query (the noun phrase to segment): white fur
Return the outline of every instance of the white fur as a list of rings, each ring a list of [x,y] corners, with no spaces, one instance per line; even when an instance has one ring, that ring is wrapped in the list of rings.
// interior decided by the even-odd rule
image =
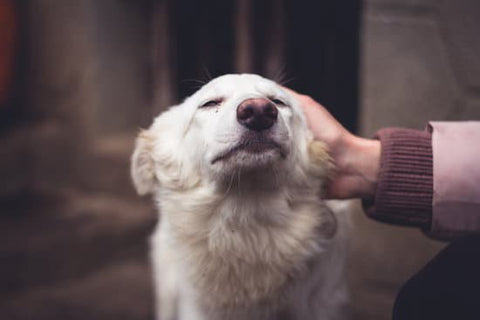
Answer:
[[[158,116],[150,128],[139,135],[132,159],[132,177],[139,194],[152,193],[161,215],[160,221],[151,239],[151,256],[153,261],[156,290],[157,318],[164,320],[206,320],[345,319],[347,296],[345,265],[345,238],[342,225],[321,198],[331,165],[323,145],[313,140],[297,102],[273,82],[255,75],[224,75],[210,82],[188,99]],[[212,163],[213,159],[238,144],[248,130],[236,121],[236,109],[239,104],[249,98],[279,98],[288,106],[278,106],[278,120],[268,131],[269,138],[281,145],[281,149],[271,149],[255,153],[238,149],[231,157]],[[223,101],[219,106],[199,108],[205,101],[222,97]]]

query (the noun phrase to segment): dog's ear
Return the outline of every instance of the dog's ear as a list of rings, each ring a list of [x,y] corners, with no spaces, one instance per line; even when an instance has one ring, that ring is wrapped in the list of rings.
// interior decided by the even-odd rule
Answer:
[[[332,171],[333,171],[334,167],[333,161],[328,152],[326,146],[323,142],[313,140],[308,143],[308,153],[310,165],[310,169],[317,175],[322,176],[329,176]]]
[[[314,165],[326,167],[331,161],[331,159],[327,151],[326,146],[323,142],[313,140],[309,142],[308,147],[308,151],[311,163],[312,161]]]
[[[154,140],[153,134],[147,130],[142,130],[137,138],[134,152],[131,159],[131,175],[133,182],[138,194],[143,195],[153,192],[158,182],[155,173],[155,163],[153,158]]]

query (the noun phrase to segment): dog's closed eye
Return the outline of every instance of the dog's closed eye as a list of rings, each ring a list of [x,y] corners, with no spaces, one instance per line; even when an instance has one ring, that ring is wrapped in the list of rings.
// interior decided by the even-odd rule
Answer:
[[[223,101],[223,99],[222,98],[218,98],[216,99],[208,100],[208,101],[200,105],[199,108],[206,108],[210,107],[219,106]]]
[[[287,106],[287,105],[283,100],[273,97],[269,97],[270,102],[271,101],[278,106]]]

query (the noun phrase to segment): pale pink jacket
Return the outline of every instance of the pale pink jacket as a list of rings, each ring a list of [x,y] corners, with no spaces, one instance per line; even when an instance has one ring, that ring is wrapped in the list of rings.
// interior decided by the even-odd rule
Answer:
[[[382,221],[397,224],[419,226],[428,234],[433,237],[447,239],[480,232],[480,121],[471,121],[467,122],[430,122],[426,131],[395,128],[382,129],[377,134],[382,146],[381,166],[376,196],[371,202],[365,201],[366,212],[370,217]]]

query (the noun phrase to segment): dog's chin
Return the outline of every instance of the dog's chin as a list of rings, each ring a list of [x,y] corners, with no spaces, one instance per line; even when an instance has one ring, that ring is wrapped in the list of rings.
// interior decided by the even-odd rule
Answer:
[[[273,166],[276,166],[285,160],[286,156],[286,153],[280,145],[258,144],[252,144],[239,148],[233,148],[216,156],[211,162],[211,165],[214,170],[227,175],[241,171],[249,171],[264,170]]]
[[[282,156],[278,150],[274,149],[270,149],[259,152],[253,152],[248,150],[244,150],[238,151],[227,159],[224,160],[224,170],[229,168],[233,170],[240,169],[247,170],[264,169],[274,165],[282,160]]]

